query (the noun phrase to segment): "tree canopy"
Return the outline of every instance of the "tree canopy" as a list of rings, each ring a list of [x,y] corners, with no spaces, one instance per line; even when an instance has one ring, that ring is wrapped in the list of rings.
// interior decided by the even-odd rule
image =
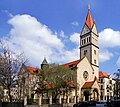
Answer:
[[[38,87],[36,91],[36,92],[42,94],[49,92],[51,92],[53,97],[55,98],[59,95],[61,94],[63,95],[68,94],[71,90],[75,88],[74,79],[74,71],[68,68],[66,68],[63,66],[57,65],[57,66],[50,68],[46,70],[41,70],[39,77]]]

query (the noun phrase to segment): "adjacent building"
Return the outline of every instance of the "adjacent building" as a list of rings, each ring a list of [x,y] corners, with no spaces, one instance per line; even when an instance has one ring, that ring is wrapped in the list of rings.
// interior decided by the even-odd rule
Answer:
[[[36,84],[37,84],[38,79],[38,75],[40,71],[40,69],[39,68],[35,68],[30,66],[27,66],[23,64],[18,75],[18,88],[19,98],[23,99],[26,95],[28,98],[34,98],[34,93],[36,92],[34,92]]]
[[[99,72],[99,76],[100,86],[100,99],[103,100],[108,100],[113,98],[115,89],[115,81],[112,77],[112,75],[108,75],[107,73],[103,72]]]

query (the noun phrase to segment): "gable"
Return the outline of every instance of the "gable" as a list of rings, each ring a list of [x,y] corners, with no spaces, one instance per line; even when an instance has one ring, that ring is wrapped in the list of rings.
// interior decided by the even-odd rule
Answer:
[[[93,81],[94,80],[94,76],[95,76],[93,72],[94,72],[94,69],[93,68],[86,57],[84,57],[77,65],[77,83],[81,86],[83,86],[85,82]],[[84,74],[87,70],[88,75],[86,79]],[[81,83],[81,81],[82,81],[82,82]]]
[[[93,88],[96,89],[94,88],[99,89],[99,83],[96,81],[95,80],[92,86],[92,88]]]
[[[83,63],[84,66],[89,67],[90,67],[90,69],[94,70],[92,66],[88,60],[87,57],[85,57],[81,59],[81,60],[79,64],[78,62],[78,67],[81,62],[82,64]]]
[[[83,35],[89,32],[90,32],[90,30],[86,24],[85,24],[82,30],[81,35]]]
[[[97,36],[98,34],[97,29],[95,23],[92,29],[92,32],[96,34]]]
[[[94,88],[99,89],[99,85],[98,80],[95,76],[94,81],[85,82],[83,86],[82,87],[83,89],[88,88],[92,88],[96,89]]]

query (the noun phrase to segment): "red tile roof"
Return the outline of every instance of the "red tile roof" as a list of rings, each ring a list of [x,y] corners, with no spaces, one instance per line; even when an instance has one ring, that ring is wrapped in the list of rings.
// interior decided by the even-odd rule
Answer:
[[[45,88],[48,89],[54,88],[54,85],[52,84],[47,84],[46,83]]]
[[[50,89],[55,88],[55,85],[53,84],[48,84],[50,83],[47,84],[43,87],[38,87],[38,89],[41,89],[39,90],[44,89]],[[66,84],[70,87],[75,87],[74,83],[72,82],[67,82]]]
[[[109,75],[105,72],[99,72],[99,77],[109,77]]]
[[[86,19],[86,23],[89,28],[92,29],[92,28],[94,24],[94,20],[93,22],[92,16],[90,12],[90,10],[88,10],[88,13]]]
[[[68,62],[70,63],[63,64],[63,66],[67,68],[74,67],[82,60],[75,60],[77,61]]]
[[[93,85],[93,81],[91,82],[85,82],[85,83],[82,88],[89,88]]]
[[[89,88],[93,85],[95,81],[99,82],[99,81],[96,76],[95,76],[94,80],[89,82],[85,82],[85,84],[81,87],[84,88]]]
[[[37,73],[34,71],[40,70],[40,69],[29,66],[26,66],[26,67],[30,72],[32,74]]]

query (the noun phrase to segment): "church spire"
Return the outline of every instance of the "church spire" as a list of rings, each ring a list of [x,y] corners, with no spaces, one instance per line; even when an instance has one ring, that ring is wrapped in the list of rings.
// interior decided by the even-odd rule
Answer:
[[[88,8],[88,12],[85,23],[82,30],[80,37],[80,59],[81,59],[86,56],[86,57],[91,64],[94,70],[94,73],[98,79],[99,64],[99,57],[98,59],[99,53],[98,38],[99,37],[97,32],[96,25],[93,20],[92,17],[91,13],[90,12],[90,5]]]
[[[89,29],[93,29],[92,28],[94,24],[94,20],[93,22],[92,16],[90,12],[90,5],[88,5],[88,13],[86,18],[86,22],[85,22],[89,28]]]
[[[42,63],[43,64],[48,64],[47,60],[46,59],[45,57]]]
[[[45,57],[44,60],[43,60],[41,65],[41,69],[45,70],[49,68],[49,65]]]

